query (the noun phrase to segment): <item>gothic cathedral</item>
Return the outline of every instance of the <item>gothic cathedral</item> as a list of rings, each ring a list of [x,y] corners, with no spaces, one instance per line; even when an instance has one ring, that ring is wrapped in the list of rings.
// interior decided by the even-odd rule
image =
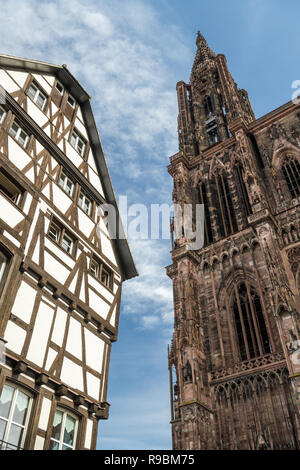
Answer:
[[[289,102],[258,119],[254,115],[247,92],[238,88],[229,71],[224,55],[214,53],[208,46],[203,36],[198,32],[196,53],[189,84],[180,81],[177,85],[179,113],[178,118],[179,152],[170,158],[168,170],[174,181],[173,202],[179,204],[204,204],[204,246],[198,250],[190,250],[184,233],[179,237],[172,236],[172,264],[167,267],[167,273],[173,282],[174,308],[174,333],[169,355],[173,449],[299,449],[300,445],[300,146],[300,105]]]

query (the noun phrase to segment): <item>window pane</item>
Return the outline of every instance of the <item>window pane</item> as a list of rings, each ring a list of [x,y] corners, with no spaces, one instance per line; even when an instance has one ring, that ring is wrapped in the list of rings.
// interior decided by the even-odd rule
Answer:
[[[93,260],[91,262],[91,268],[90,268],[92,273],[96,276],[98,276],[99,272],[99,266],[97,262]]]
[[[43,109],[46,101],[45,97],[40,93],[39,93],[37,98],[36,103],[37,104],[39,108]]]
[[[9,413],[11,405],[14,389],[11,387],[7,385],[6,384],[3,388],[2,393],[0,399],[0,416],[6,418],[8,418]]]
[[[27,134],[23,131],[21,131],[19,136],[18,139],[19,143],[23,146],[24,146],[27,140]]]
[[[3,440],[6,427],[7,422],[1,419],[0,420],[0,440]]]
[[[59,450],[59,443],[52,440],[50,442],[50,450]]]
[[[76,147],[76,142],[77,138],[76,134],[73,133],[71,137],[71,138],[70,142],[73,147]]]
[[[62,411],[56,410],[55,413],[52,432],[52,437],[55,439],[59,440],[60,438],[61,431],[61,427],[63,415]]]
[[[37,91],[37,89],[32,83],[28,91],[28,96],[32,99],[34,99]]]
[[[54,226],[50,226],[49,231],[49,236],[54,240],[58,243],[59,237],[60,232],[58,228]]]
[[[23,433],[23,427],[13,424],[12,423],[10,429],[9,434],[7,440],[7,442],[13,446],[20,446]]]
[[[69,253],[71,252],[73,243],[71,239],[65,235],[64,234],[62,241],[62,248]]]
[[[18,392],[15,408],[13,416],[13,421],[19,424],[23,425],[25,422],[28,407],[29,403],[29,397],[25,394],[21,392]]]
[[[2,279],[4,274],[5,268],[7,264],[8,259],[7,258],[4,254],[0,252],[0,282]]]
[[[2,123],[4,119],[5,114],[6,114],[4,109],[0,107],[0,123]]]
[[[64,436],[63,441],[64,443],[72,446],[73,444],[75,428],[75,419],[69,415],[67,415],[65,425]]]
[[[62,448],[62,450],[73,450],[72,447],[69,447],[65,445],[63,445]]]
[[[19,129],[19,126],[14,122],[11,127],[9,133],[12,137],[15,137]]]
[[[72,181],[71,181],[68,179],[67,178],[66,184],[66,188],[65,188],[67,193],[70,195],[72,195],[73,191],[73,189],[74,185],[73,185]]]

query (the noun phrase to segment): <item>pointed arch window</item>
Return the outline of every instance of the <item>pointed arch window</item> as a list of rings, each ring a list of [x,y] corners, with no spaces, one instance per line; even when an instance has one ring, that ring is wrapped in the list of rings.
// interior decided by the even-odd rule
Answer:
[[[252,210],[248,195],[248,193],[244,182],[243,175],[243,169],[241,164],[238,164],[236,168],[236,172],[239,185],[242,198],[243,207],[245,208],[246,214],[248,217],[251,213],[252,215]]]
[[[199,187],[199,194],[200,204],[204,204],[204,245],[207,245],[213,242],[213,235],[211,221],[210,217],[208,199],[207,194],[206,187],[204,183],[201,183]]]
[[[239,286],[235,286],[232,306],[233,310],[235,326],[237,337],[240,355],[242,361],[270,353],[272,352],[267,329],[262,309],[260,298],[254,289],[245,282],[241,282]]]
[[[297,159],[292,158],[288,157],[282,166],[282,170],[289,190],[293,199],[297,197],[300,196],[300,165]]]
[[[216,195],[218,206],[217,208],[219,215],[220,232],[222,236],[226,236],[237,231],[237,226],[235,214],[227,178],[222,174],[215,176],[215,183]]]

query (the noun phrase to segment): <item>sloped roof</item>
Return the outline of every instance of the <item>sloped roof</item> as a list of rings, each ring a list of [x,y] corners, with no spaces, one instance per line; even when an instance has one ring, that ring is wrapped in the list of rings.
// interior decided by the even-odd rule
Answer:
[[[83,117],[98,171],[101,178],[101,181],[107,203],[111,204],[116,208],[117,222],[119,229],[119,237],[111,241],[114,243],[115,249],[122,275],[125,280],[137,276],[138,274],[123,228],[122,223],[119,223],[120,217],[118,206],[106,162],[90,102],[90,96],[71,73],[65,64],[61,66],[39,61],[0,54],[0,68],[25,72],[56,76],[59,81],[65,86],[76,100],[80,106]],[[100,193],[98,199],[102,199]],[[93,190],[97,193],[96,189]]]

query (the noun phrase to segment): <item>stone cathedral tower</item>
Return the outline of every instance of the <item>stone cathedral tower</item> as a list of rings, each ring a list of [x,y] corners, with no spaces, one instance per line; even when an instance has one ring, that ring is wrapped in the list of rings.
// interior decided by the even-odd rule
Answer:
[[[300,105],[289,102],[260,118],[255,119],[246,90],[238,88],[229,71],[224,55],[216,55],[208,46],[203,36],[197,33],[197,51],[189,83],[179,82],[177,86],[179,113],[178,120],[179,152],[170,158],[168,170],[174,181],[173,201],[179,204],[205,204],[204,246],[199,250],[189,250],[185,236],[172,241],[172,264],[167,267],[167,274],[173,280],[174,303],[174,334],[169,354],[169,364],[171,388],[171,423],[174,449],[298,449],[300,445],[299,405],[300,401],[300,173]]]

